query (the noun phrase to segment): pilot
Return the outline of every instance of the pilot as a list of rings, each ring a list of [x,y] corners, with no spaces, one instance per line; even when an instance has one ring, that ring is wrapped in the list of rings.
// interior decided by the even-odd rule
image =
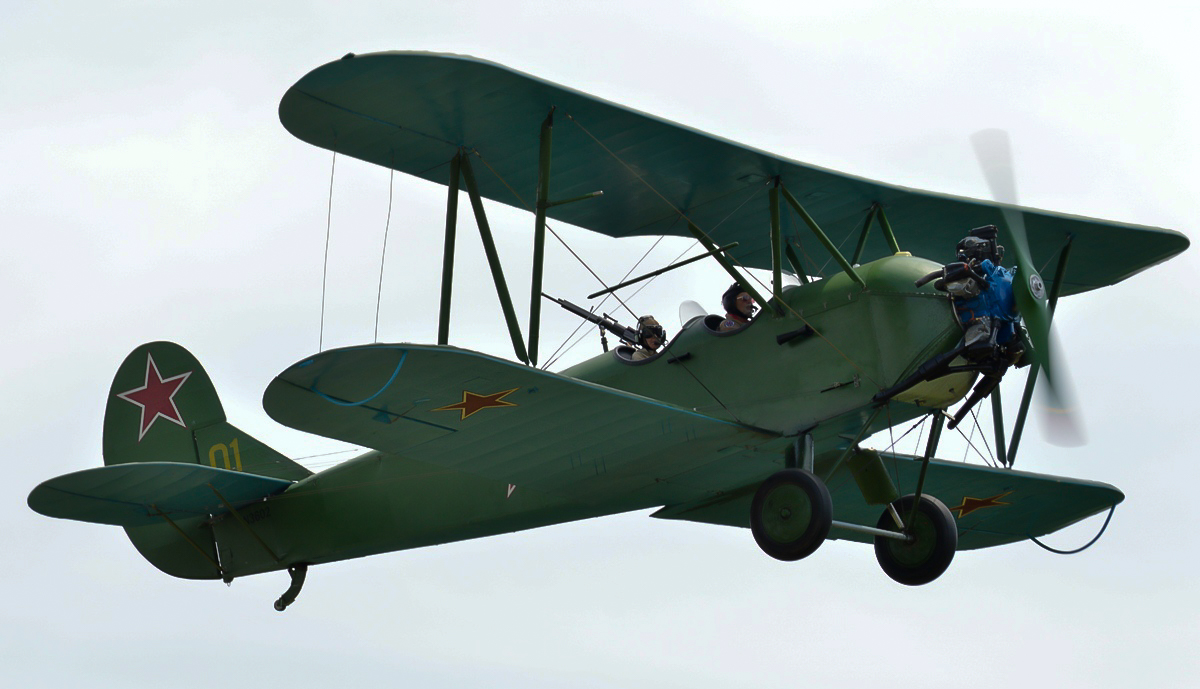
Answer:
[[[746,327],[753,318],[757,308],[753,299],[749,293],[744,290],[740,284],[735,282],[725,291],[722,297],[722,304],[726,311],[725,319],[721,323],[718,329],[722,332],[734,331]]]
[[[650,358],[657,354],[665,339],[665,330],[651,314],[639,318],[637,328],[637,344],[641,347],[632,354],[632,360],[638,361]]]

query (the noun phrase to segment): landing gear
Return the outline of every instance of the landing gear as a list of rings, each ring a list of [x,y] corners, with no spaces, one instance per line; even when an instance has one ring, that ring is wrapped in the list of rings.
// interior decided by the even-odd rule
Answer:
[[[874,542],[877,559],[884,572],[896,582],[911,586],[927,584],[940,576],[949,566],[955,553],[958,535],[956,523],[948,508],[940,501],[930,495],[922,495],[915,514],[912,510],[914,495],[907,495],[893,503],[896,513],[905,521],[912,520],[907,529],[908,539],[898,539],[876,535]],[[877,528],[895,531],[897,526],[890,510],[885,510],[877,524]]]
[[[754,497],[751,509],[751,530],[760,548],[773,558],[785,561],[799,560],[813,553],[827,537],[832,523],[832,503],[828,490],[822,481],[809,471],[801,469],[785,469],[772,475],[761,484]]]
[[[274,610],[282,612],[295,601],[305,581],[307,569],[307,565],[303,564],[299,564],[288,568],[288,572],[291,578],[291,584],[281,597],[274,602]]]

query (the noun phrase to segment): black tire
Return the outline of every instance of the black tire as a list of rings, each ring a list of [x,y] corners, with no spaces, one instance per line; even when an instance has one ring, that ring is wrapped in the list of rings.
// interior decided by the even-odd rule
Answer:
[[[813,553],[826,539],[832,523],[832,501],[828,490],[822,481],[809,471],[798,469],[786,469],[772,475],[761,484],[754,497],[751,508],[751,529],[757,543],[763,551],[772,557],[784,561],[797,561]]]
[[[924,585],[937,579],[950,565],[957,547],[958,532],[955,520],[948,508],[940,500],[928,495],[922,495],[913,523],[907,525],[913,540],[905,541],[879,536],[875,537],[874,545],[878,562],[886,574],[898,583],[911,586]],[[903,520],[909,519],[914,496],[909,494],[892,503]],[[896,526],[889,512],[885,510],[878,521],[876,527],[895,531]]]

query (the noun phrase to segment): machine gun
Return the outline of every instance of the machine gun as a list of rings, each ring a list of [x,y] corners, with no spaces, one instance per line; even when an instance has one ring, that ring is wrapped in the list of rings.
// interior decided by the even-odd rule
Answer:
[[[636,330],[622,325],[613,318],[607,314],[598,315],[563,299],[555,298],[543,292],[542,296],[558,304],[563,308],[576,315],[600,326],[603,330],[607,330],[615,335],[622,341],[632,346],[638,346]],[[605,342],[605,349],[607,352],[607,346]]]

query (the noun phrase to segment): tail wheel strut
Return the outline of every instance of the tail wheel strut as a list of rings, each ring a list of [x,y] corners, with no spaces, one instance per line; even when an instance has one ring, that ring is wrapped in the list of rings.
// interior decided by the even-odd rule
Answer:
[[[280,612],[282,612],[295,601],[300,592],[305,580],[307,571],[307,565],[303,564],[288,567],[288,572],[291,578],[291,583],[289,587],[274,604],[274,609]]]

